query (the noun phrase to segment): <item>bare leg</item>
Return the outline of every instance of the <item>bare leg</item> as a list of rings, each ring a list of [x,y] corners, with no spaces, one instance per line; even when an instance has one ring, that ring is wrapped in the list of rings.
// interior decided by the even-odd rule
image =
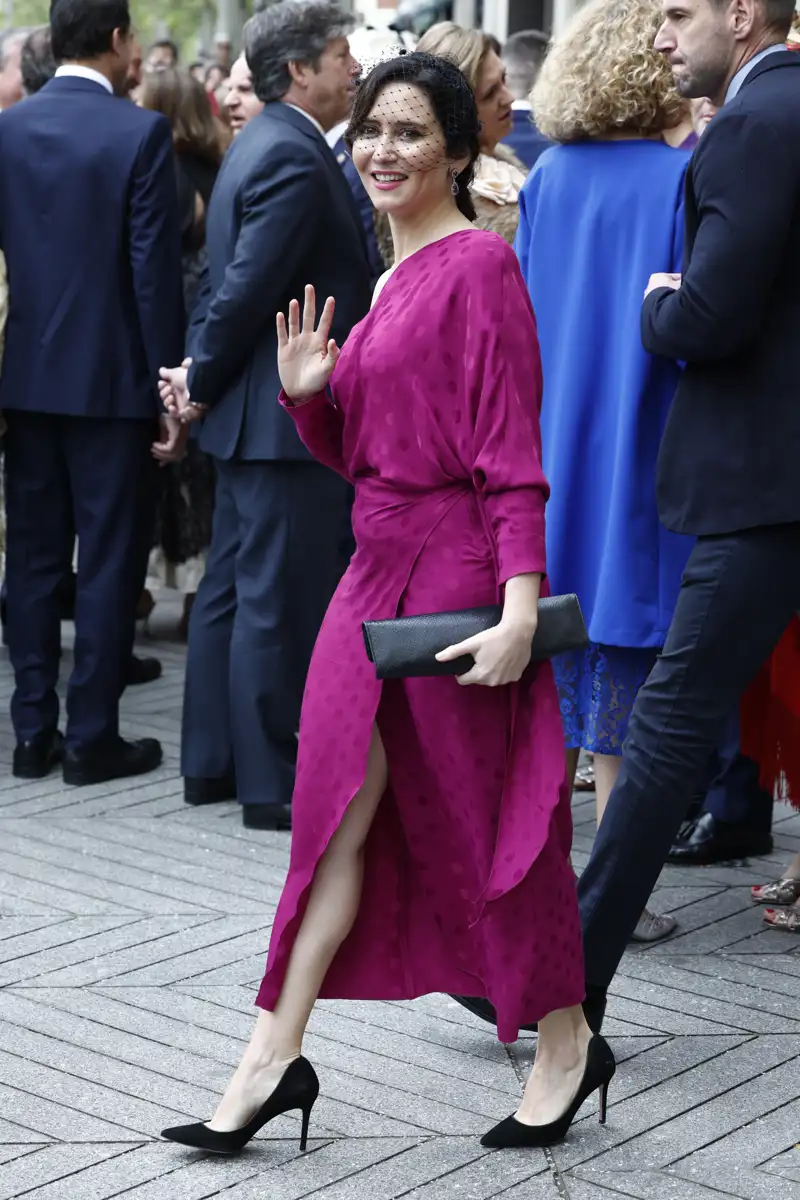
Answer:
[[[621,764],[621,756],[615,756],[604,754],[594,754],[594,761],[596,792],[596,809],[598,826],[602,818],[610,795],[618,776]]]
[[[566,748],[567,778],[571,794],[574,788],[576,774],[578,766],[580,752],[580,748]]]
[[[550,1013],[540,1021],[535,1061],[516,1118],[521,1123],[531,1125],[545,1125],[557,1119],[567,1110],[577,1093],[585,1072],[588,1046],[592,1036],[580,1005]]]
[[[356,919],[362,891],[365,842],[387,783],[386,758],[377,728],[373,730],[364,782],[348,808],[317,867],[306,910],[294,943],[281,992],[273,1012],[260,1011],[252,1038],[216,1112],[208,1127],[226,1133],[244,1125],[275,1089],[288,1064],[300,1054],[306,1025],[330,964]]]

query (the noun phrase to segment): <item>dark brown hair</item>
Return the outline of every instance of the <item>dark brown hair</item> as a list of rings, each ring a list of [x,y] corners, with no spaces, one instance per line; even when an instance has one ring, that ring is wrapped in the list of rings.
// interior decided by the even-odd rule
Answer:
[[[191,154],[219,165],[227,147],[229,136],[222,122],[214,116],[209,98],[203,85],[186,72],[170,68],[146,74],[138,101],[142,107],[163,114],[170,121],[176,154]]]
[[[398,83],[410,84],[423,92],[429,101],[444,136],[446,153],[449,159],[469,158],[468,166],[455,178],[459,186],[456,202],[459,211],[471,221],[476,220],[476,213],[469,190],[479,152],[479,120],[474,95],[464,75],[452,61],[426,53],[414,52],[379,64],[370,73],[358,89],[344,140],[349,150],[368,119],[380,94],[385,87]]]

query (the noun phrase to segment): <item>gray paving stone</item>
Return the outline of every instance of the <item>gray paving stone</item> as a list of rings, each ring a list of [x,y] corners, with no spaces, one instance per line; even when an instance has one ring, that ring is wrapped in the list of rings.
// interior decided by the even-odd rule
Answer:
[[[626,1097],[617,1102],[613,1083],[609,1093],[608,1125],[602,1128],[590,1115],[596,1111],[596,1101],[586,1107],[588,1114],[577,1124],[570,1140],[554,1150],[555,1158],[562,1170],[602,1156],[610,1169],[642,1168],[665,1165],[677,1156],[672,1156],[662,1163],[659,1156],[651,1154],[650,1147],[659,1139],[661,1128],[686,1113],[696,1114],[687,1124],[692,1136],[702,1136],[699,1108],[707,1110],[717,1098],[725,1095],[741,1084],[754,1088],[760,1074],[791,1060],[800,1050],[800,1038],[779,1035],[746,1041],[721,1053],[709,1046],[704,1055],[700,1045],[711,1039],[697,1038],[696,1052],[702,1060],[692,1065],[690,1060],[654,1086],[642,1090],[636,1081]],[[651,1056],[660,1060],[656,1065],[663,1070],[669,1060],[672,1045],[679,1053],[680,1043],[671,1043],[640,1056],[635,1062],[644,1066]],[[734,1127],[738,1117],[735,1110],[731,1115]]]
[[[9,1144],[7,1145],[0,1145],[0,1165],[4,1165],[27,1156],[37,1153],[41,1147],[39,1146],[27,1144]]]
[[[98,1163],[126,1152],[130,1148],[124,1145],[65,1145],[61,1144],[44,1147],[31,1154],[0,1165],[0,1200],[8,1200],[68,1176],[72,1176]]]
[[[142,919],[132,915],[96,917],[75,917],[38,932],[0,942],[0,987],[38,979],[68,965],[98,964],[108,955],[130,947],[151,944],[173,933],[214,919],[213,913],[193,917],[187,914],[179,917],[159,917]]]
[[[526,1150],[511,1150],[500,1153],[489,1153],[436,1179],[415,1188],[407,1194],[407,1200],[485,1200],[505,1193],[508,1188],[520,1183],[532,1181],[538,1177],[549,1173],[549,1167],[543,1152]]]
[[[595,1164],[589,1164],[569,1173],[567,1178],[570,1200],[589,1200],[581,1188],[593,1185],[605,1189],[605,1193],[590,1200],[610,1200],[614,1195],[632,1197],[638,1200],[719,1200],[725,1192],[683,1178],[667,1171],[618,1171],[610,1172],[600,1169]]]
[[[213,916],[198,923],[188,920],[170,922],[181,927],[177,931],[120,949],[112,949],[96,960],[52,970],[46,970],[34,977],[28,977],[26,983],[46,987],[71,987],[97,983],[112,978],[117,985],[125,983],[156,986],[190,978],[213,961],[239,961],[263,945],[265,954],[268,931],[262,916],[254,914],[245,916]]]
[[[299,1156],[297,1115],[290,1113],[269,1125],[240,1158],[226,1162],[157,1141],[162,1123],[207,1117],[253,1030],[254,991],[261,976],[274,909],[288,861],[289,835],[243,829],[235,802],[194,810],[185,805],[178,764],[184,647],[162,636],[177,623],[179,597],[160,598],[150,647],[164,662],[165,678],[154,687],[131,690],[123,699],[123,729],[141,735],[156,730],[166,744],[165,766],[153,775],[82,789],[65,789],[57,776],[26,784],[9,776],[14,734],[0,723],[0,1197],[45,1200],[212,1200],[384,1200],[492,1200],[496,1195],[518,1200],[720,1200],[794,1200],[799,1186],[795,1145],[800,1127],[799,1027],[800,940],[765,931],[748,895],[753,879],[778,877],[788,850],[800,845],[800,816],[776,809],[777,852],[767,858],[697,870],[665,869],[653,905],[678,912],[682,934],[665,945],[626,953],[610,1000],[605,1030],[619,1056],[607,1127],[599,1127],[592,1102],[550,1159],[537,1152],[483,1153],[478,1135],[512,1109],[536,1044],[529,1034],[510,1050],[498,1044],[491,1028],[442,995],[402,1003],[324,1001],[313,1014],[305,1048],[320,1070],[323,1091],[312,1118],[310,1154]],[[594,797],[575,798],[576,866],[584,864],[594,831]],[[0,650],[0,707],[11,694],[6,656]]]

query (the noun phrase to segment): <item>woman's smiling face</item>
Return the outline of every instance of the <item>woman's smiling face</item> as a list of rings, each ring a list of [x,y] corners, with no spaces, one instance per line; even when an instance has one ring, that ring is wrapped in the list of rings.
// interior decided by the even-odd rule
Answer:
[[[390,83],[380,92],[372,109],[354,137],[352,149],[353,161],[375,208],[388,213],[414,212],[438,206],[450,186],[449,167],[444,134],[425,93],[411,84]]]

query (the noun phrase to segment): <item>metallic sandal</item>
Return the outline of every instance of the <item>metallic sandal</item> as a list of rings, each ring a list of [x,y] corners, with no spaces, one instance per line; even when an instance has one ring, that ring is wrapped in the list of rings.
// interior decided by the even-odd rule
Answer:
[[[577,768],[574,781],[573,788],[573,792],[593,792],[595,789],[594,764],[591,759]]]
[[[800,910],[794,908],[780,910],[766,909],[764,919],[766,924],[773,928],[792,933],[797,932],[800,925]]]
[[[652,943],[663,940],[671,935],[677,927],[678,923],[674,916],[657,914],[645,909],[631,937],[631,941],[639,943]]]
[[[772,904],[780,906],[792,906],[800,897],[800,879],[794,878],[784,878],[772,883],[751,888],[751,898],[755,904]]]

